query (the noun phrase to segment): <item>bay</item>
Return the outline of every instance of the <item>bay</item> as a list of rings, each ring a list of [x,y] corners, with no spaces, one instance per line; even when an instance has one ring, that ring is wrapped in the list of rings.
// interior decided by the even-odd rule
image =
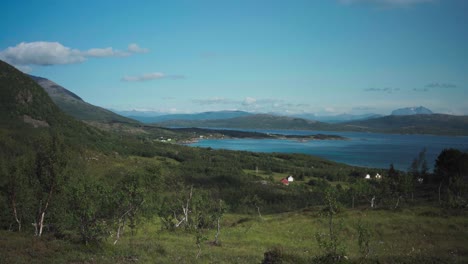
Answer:
[[[426,149],[426,159],[430,168],[433,169],[437,157],[443,149],[450,148],[455,148],[464,151],[468,151],[468,137],[464,136],[455,137],[451,136],[387,134],[354,132],[349,132],[278,130],[251,130],[245,129],[241,131],[252,131],[266,133],[297,135],[305,135],[326,134],[343,136],[349,140],[316,140],[301,142],[296,140],[276,139],[204,139],[194,143],[190,146],[203,147],[210,147],[214,149],[245,150],[244,151],[262,152],[299,153],[317,156],[334,161],[351,165],[376,168],[388,168],[390,164],[394,164],[395,168],[406,171],[410,167],[411,163],[418,155],[421,150]]]

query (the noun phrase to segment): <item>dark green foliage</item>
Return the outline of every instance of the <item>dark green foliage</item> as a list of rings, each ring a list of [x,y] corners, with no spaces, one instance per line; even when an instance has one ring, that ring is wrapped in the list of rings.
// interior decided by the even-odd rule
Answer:
[[[64,232],[74,231],[80,235],[80,240],[85,243],[95,242],[99,242],[108,235],[110,228],[107,222],[112,216],[112,202],[109,198],[112,194],[111,190],[101,182],[85,174],[83,175],[74,175],[77,177],[72,179],[68,182],[67,199],[68,214],[66,219],[63,223]]]
[[[322,214],[327,218],[328,222],[328,234],[324,233],[316,233],[316,239],[319,246],[322,250],[326,259],[332,260],[336,262],[343,258],[346,254],[345,251],[342,234],[342,223],[338,224],[334,223],[334,217],[340,210],[341,206],[338,201],[339,192],[334,188],[331,187],[324,190],[323,195],[323,203],[325,204],[322,210]]]
[[[278,246],[271,249],[264,253],[264,258],[262,262],[262,264],[282,264],[284,256],[283,255],[283,248],[282,248]]]
[[[440,188],[444,187],[446,191],[446,196],[445,201],[447,206],[452,207],[467,207],[467,194],[468,186],[467,182],[468,176],[468,153],[453,149],[446,149],[441,152],[436,161],[434,174],[436,178],[433,180],[439,181],[439,194],[440,192]]]
[[[370,229],[360,220],[359,220],[357,224],[358,242],[359,252],[361,256],[361,258],[365,259],[369,257],[370,251],[370,242],[372,234]]]

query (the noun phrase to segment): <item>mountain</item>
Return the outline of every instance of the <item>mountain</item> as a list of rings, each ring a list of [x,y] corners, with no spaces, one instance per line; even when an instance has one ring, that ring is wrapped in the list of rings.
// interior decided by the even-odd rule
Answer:
[[[246,116],[253,114],[247,112],[241,111],[219,111],[205,112],[193,114],[178,114],[156,115],[148,116],[148,114],[144,112],[131,111],[127,117],[137,120],[144,123],[157,123],[166,121],[171,120],[208,120],[225,119]]]
[[[314,114],[302,114],[294,115],[294,117],[302,118],[305,119],[318,121],[328,123],[338,123],[351,121],[360,120],[372,119],[375,118],[382,117],[382,115],[370,113],[368,114],[356,115],[348,114],[344,114],[325,116],[318,116]]]
[[[117,122],[124,123],[138,123],[134,120],[121,116],[101,107],[95,106],[86,102],[81,98],[72,92],[50,80],[40,77],[29,75],[29,77],[42,87],[46,91],[57,106],[66,113],[82,121],[109,123]]]
[[[392,115],[374,119],[348,122],[339,124],[341,130],[373,132],[407,134],[427,134],[450,135],[468,135],[468,116],[459,116],[440,114],[421,114],[417,115]]]
[[[54,103],[43,89],[34,81],[12,66],[0,60],[0,121],[3,127],[14,127],[19,128],[25,125],[31,127],[38,128],[42,128],[54,126],[60,126],[73,121],[71,118],[66,117]]]
[[[170,127],[189,127],[222,128],[251,129],[280,129],[303,130],[347,131],[384,133],[403,134],[427,134],[450,135],[468,135],[468,116],[457,116],[440,114],[424,115],[415,115],[401,116],[393,115],[364,120],[351,121],[342,123],[332,124],[292,117],[270,115],[268,114],[257,114],[246,116],[227,119],[207,120],[172,120],[158,123],[158,125]]]
[[[412,115],[431,114],[433,114],[434,113],[430,110],[422,106],[418,106],[420,107],[410,107],[398,109],[392,111],[391,115],[401,116]]]
[[[256,129],[296,129],[301,130],[305,129],[314,130],[324,130],[330,128],[330,125],[325,123],[299,118],[283,116],[278,116],[267,114],[252,114],[249,115],[226,119],[204,120],[172,120],[158,123],[159,125],[171,127],[201,127],[224,128],[233,128]]]

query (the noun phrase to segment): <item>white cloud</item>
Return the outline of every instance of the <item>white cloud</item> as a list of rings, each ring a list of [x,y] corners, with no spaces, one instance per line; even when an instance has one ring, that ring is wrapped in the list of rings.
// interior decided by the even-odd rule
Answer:
[[[139,45],[135,43],[133,43],[128,45],[128,51],[132,53],[145,53],[149,52],[149,49],[139,47]]]
[[[14,65],[43,65],[66,64],[79,63],[85,61],[85,56],[78,50],[63,46],[63,45],[57,42],[41,42],[31,42],[29,43],[23,42],[14,47],[10,47],[0,52],[0,58]]]
[[[152,73],[148,73],[137,76],[124,76],[121,80],[121,81],[128,82],[140,82],[153,80],[162,79],[170,79],[174,80],[185,79],[185,75],[168,75],[164,73],[160,72],[154,72]]]
[[[245,106],[251,105],[256,103],[257,100],[254,98],[250,97],[246,97],[243,102],[242,104]]]
[[[340,3],[347,4],[372,4],[381,6],[402,7],[418,4],[420,4],[433,2],[436,0],[339,0]]]
[[[153,73],[149,73],[138,76],[125,76],[121,79],[122,81],[131,82],[136,82],[147,81],[152,80],[165,78],[167,76],[163,73],[159,72],[155,72]]]
[[[139,53],[148,52],[148,50],[141,48],[136,44],[130,44],[128,47],[128,51],[122,51],[111,48],[113,47],[101,48],[94,48],[84,51],[67,47],[58,42],[36,41],[38,42],[22,42],[13,47],[9,47],[2,51],[0,51],[0,59],[16,66],[16,67],[21,66],[38,65],[42,66],[64,64],[72,64],[84,62],[89,58],[118,57],[128,56],[134,53]]]
[[[106,47],[108,48],[94,48],[83,52],[83,55],[87,57],[98,57],[96,58],[103,57],[121,57],[128,56],[131,54],[130,53],[117,50],[115,50],[111,47]]]

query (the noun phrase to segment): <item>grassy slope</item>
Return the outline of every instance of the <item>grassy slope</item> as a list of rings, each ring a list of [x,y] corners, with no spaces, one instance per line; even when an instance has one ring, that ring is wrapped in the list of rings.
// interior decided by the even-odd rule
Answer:
[[[183,231],[171,232],[161,230],[157,219],[150,221],[139,229],[135,237],[131,237],[128,233],[114,246],[111,238],[99,248],[75,244],[71,242],[58,240],[51,237],[40,240],[30,235],[19,235],[4,231],[0,231],[0,263],[33,263],[38,261],[42,263],[130,263],[136,260],[140,263],[260,263],[264,252],[274,247],[282,248],[286,259],[285,263],[309,263],[313,257],[321,254],[315,239],[316,232],[327,232],[326,220],[317,213],[318,209],[314,208],[309,211],[267,215],[261,221],[257,216],[228,214],[223,218],[220,238],[222,242],[221,247],[210,245],[215,231],[206,232],[207,241],[202,246],[202,253],[199,259],[195,259],[198,249],[195,243],[195,234]],[[360,257],[358,252],[356,224],[359,219],[372,230],[370,260],[378,260],[382,263],[404,262],[409,263],[466,263],[468,259],[468,229],[468,219],[466,215],[449,217],[440,209],[420,207],[398,211],[368,210],[360,209],[348,210],[338,215],[337,220],[343,223],[341,239],[345,245],[348,257],[357,262]]]

